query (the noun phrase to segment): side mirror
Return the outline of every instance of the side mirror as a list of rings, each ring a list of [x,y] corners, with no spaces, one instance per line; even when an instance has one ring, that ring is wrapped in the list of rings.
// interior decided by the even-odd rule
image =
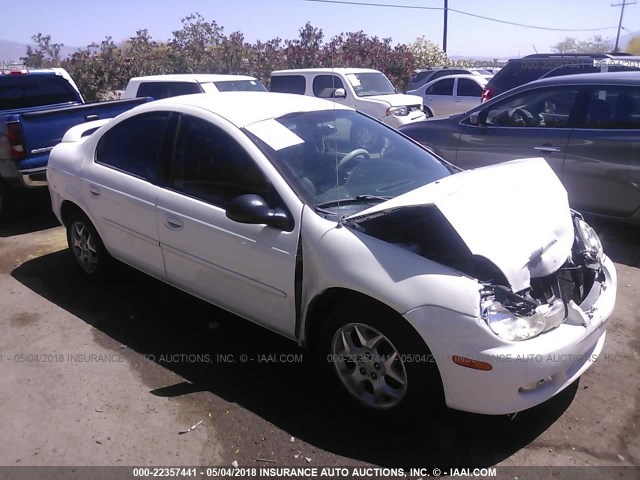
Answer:
[[[478,126],[483,126],[486,120],[486,115],[483,115],[484,111],[478,111],[471,113],[468,118],[468,120],[471,125]]]
[[[338,88],[334,90],[333,94],[333,98],[346,98],[346,90],[343,88]]]
[[[287,231],[293,230],[293,223],[288,213],[279,208],[271,209],[264,199],[260,196],[255,194],[246,194],[235,198],[228,205],[226,211],[226,216],[230,219],[239,223],[252,224],[264,224],[268,226]]]

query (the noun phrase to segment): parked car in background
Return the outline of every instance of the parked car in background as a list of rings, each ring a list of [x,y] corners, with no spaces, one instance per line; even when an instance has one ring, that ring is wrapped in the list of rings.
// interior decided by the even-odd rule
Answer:
[[[466,113],[447,118],[429,120],[405,127],[400,130],[461,168],[473,168],[525,157],[542,156],[555,171],[567,190],[572,208],[640,223],[640,72],[622,72],[565,76],[538,80],[512,90]]]
[[[257,79],[253,77],[240,75],[212,74],[175,74],[171,75],[157,75],[133,78],[128,82],[122,98],[150,97],[155,100],[182,95],[200,93],[213,93],[235,91],[267,91],[266,87]]]
[[[446,68],[421,69],[416,70],[411,78],[407,90],[407,94],[411,91],[415,90],[429,82],[441,77],[453,75],[491,75],[490,71],[484,69],[472,68]]]
[[[635,57],[628,54],[620,53],[618,54],[534,54],[515,59],[510,59],[507,64],[499,70],[487,85],[482,95],[482,100],[486,101],[502,93],[529,82],[543,78],[576,74],[630,71],[640,71],[640,57]]]
[[[270,92],[291,93],[326,99],[354,108],[375,118],[394,128],[427,118],[422,110],[422,99],[414,95],[399,94],[395,88],[383,73],[373,69],[343,68],[319,68],[317,69],[301,69],[274,71],[271,75]],[[379,151],[383,146],[382,138],[376,134],[377,130],[368,129],[367,124],[355,123],[351,132],[352,140],[368,151]]]
[[[490,76],[480,75],[450,75],[433,80],[415,90],[407,91],[407,94],[420,95],[423,99],[423,109],[427,117],[449,115],[468,111],[481,103],[481,96],[483,91],[489,80]]]
[[[16,216],[21,213],[22,199],[25,189],[46,187],[46,167],[50,151],[62,138],[65,132],[74,125],[102,118],[111,118],[135,106],[148,101],[144,98],[124,101],[111,101],[85,104],[78,88],[65,70],[58,68],[49,69],[0,71],[0,216]]]
[[[181,289],[279,333],[307,347],[345,400],[377,413],[426,407],[443,398],[451,408],[487,414],[511,414],[543,402],[572,384],[590,366],[603,348],[607,325],[616,298],[616,272],[593,231],[578,214],[570,212],[565,190],[543,160],[523,160],[463,173],[388,126],[345,106],[299,95],[236,92],[225,95],[189,95],[152,102],[127,112],[85,137],[91,125],[75,127],[53,151],[47,172],[54,212],[67,229],[68,245],[79,268],[90,279],[106,275],[113,257]],[[349,135],[352,125],[363,125],[384,139],[385,149],[376,155],[365,150]]]

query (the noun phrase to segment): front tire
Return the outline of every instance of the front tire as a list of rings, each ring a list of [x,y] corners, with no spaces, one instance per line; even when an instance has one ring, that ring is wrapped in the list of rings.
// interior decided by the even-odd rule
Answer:
[[[87,216],[79,212],[74,212],[67,221],[67,240],[69,249],[74,259],[76,265],[84,275],[92,279],[99,280],[104,280],[111,274],[113,259],[107,251],[100,237],[95,228]]]
[[[320,338],[319,351],[324,369],[329,379],[348,402],[366,411],[385,415],[424,409],[442,400],[442,384],[436,364],[428,348],[412,327],[396,314],[380,308],[363,308],[357,305],[339,305],[330,313]]]

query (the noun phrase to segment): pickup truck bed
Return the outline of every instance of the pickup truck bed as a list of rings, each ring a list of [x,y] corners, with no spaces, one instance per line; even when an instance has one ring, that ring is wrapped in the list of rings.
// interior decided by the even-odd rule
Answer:
[[[60,142],[66,131],[76,125],[95,120],[112,118],[140,104],[147,102],[148,98],[138,98],[85,104],[83,99],[73,81],[63,69],[47,69],[35,71],[0,72],[0,217],[9,215],[14,216],[20,213],[21,196],[25,189],[46,186],[46,168],[50,151]]]

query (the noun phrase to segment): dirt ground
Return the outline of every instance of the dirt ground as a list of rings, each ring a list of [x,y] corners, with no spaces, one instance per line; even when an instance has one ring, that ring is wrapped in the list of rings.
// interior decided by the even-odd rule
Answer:
[[[618,299],[602,357],[578,382],[547,403],[509,418],[474,415],[441,408],[406,425],[367,421],[339,405],[315,369],[306,364],[296,344],[123,266],[115,281],[100,286],[87,283],[76,270],[66,249],[65,233],[46,208],[39,208],[23,221],[0,224],[0,466],[41,465],[231,465],[236,460],[240,466],[361,466],[456,465],[460,466],[583,465],[615,466],[640,464],[640,229],[596,222],[608,255],[615,261],[619,278]]]

